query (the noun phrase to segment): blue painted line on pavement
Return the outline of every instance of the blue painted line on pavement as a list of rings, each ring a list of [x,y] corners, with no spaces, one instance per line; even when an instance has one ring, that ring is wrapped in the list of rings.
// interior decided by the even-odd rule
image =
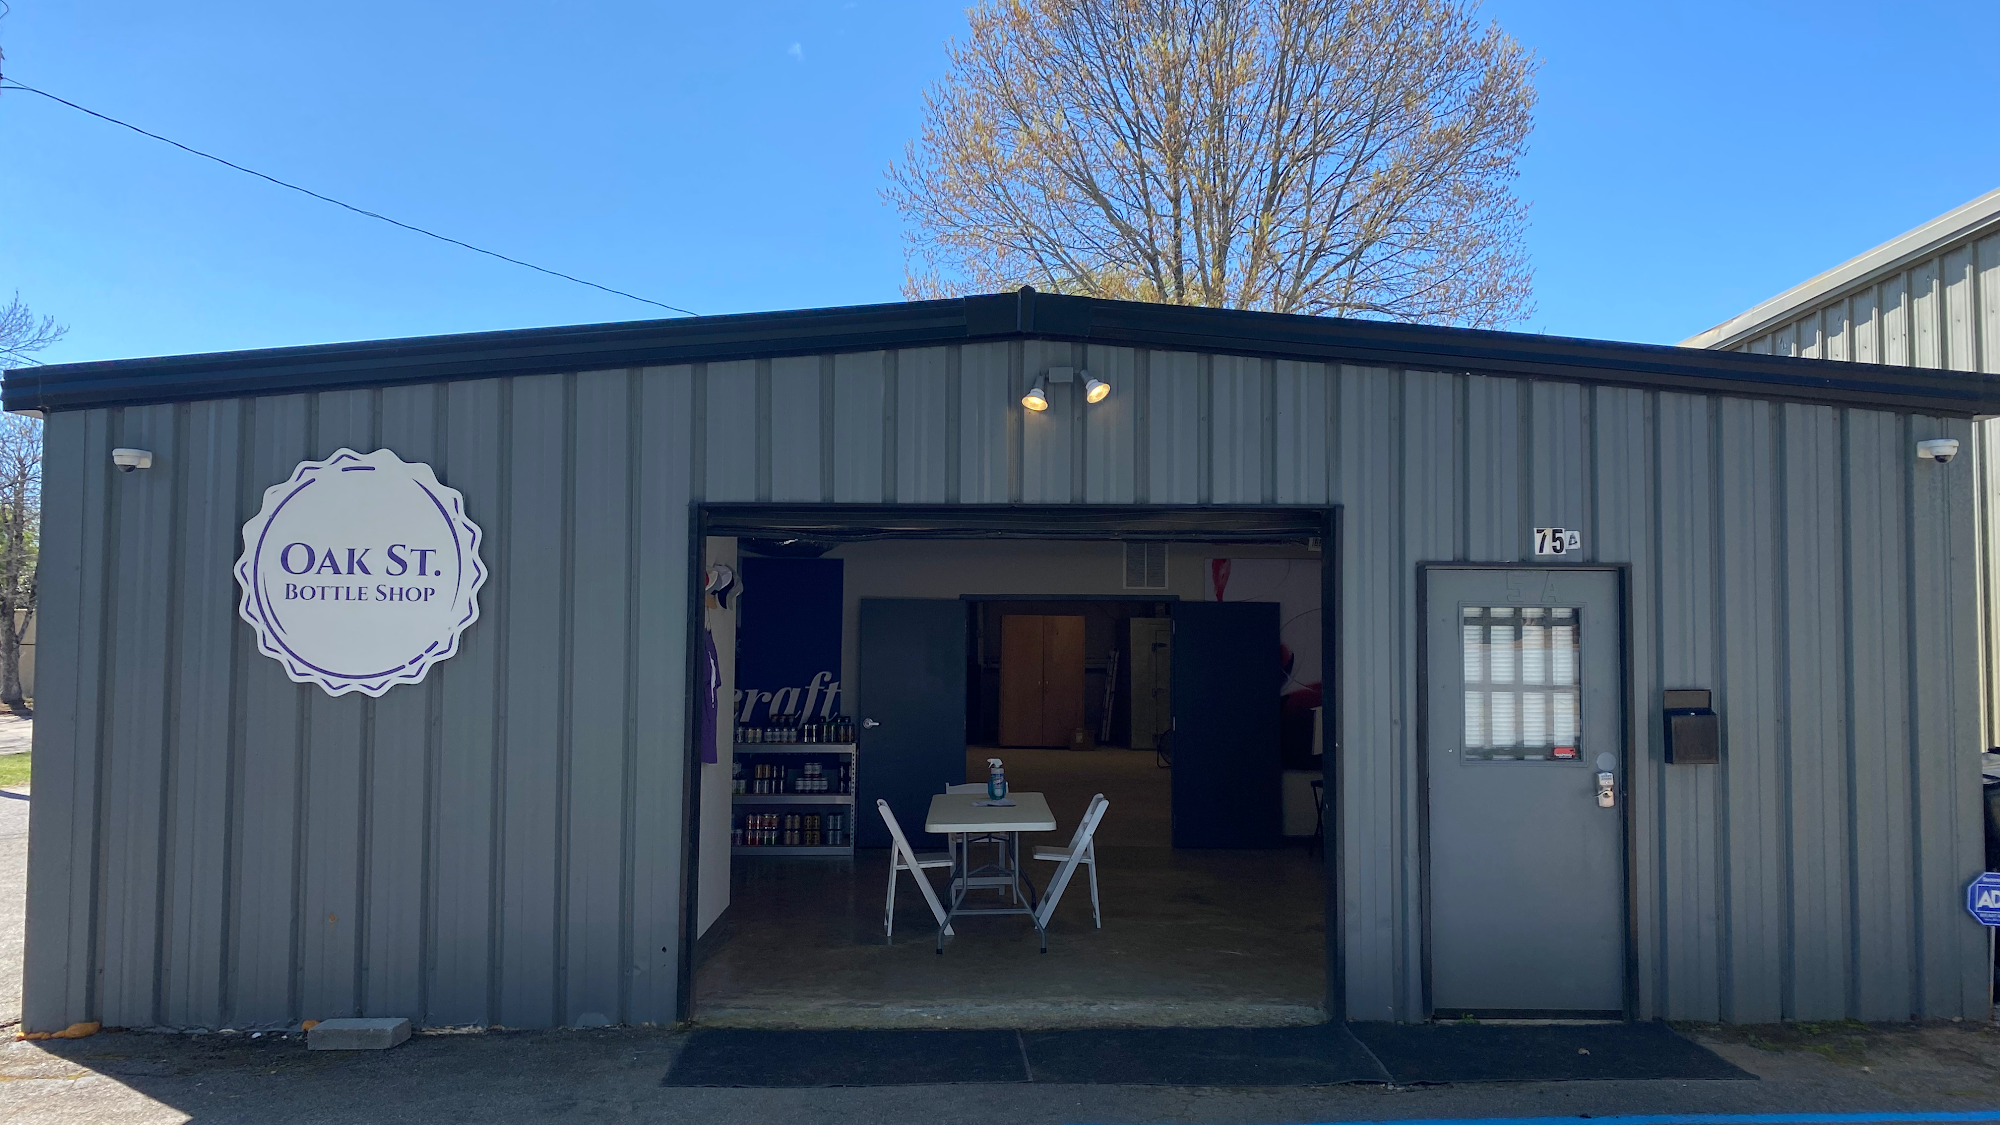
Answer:
[[[1947,1112],[1819,1113],[1620,1115],[1588,1116],[1580,1115],[1495,1118],[1396,1119],[1367,1121],[1326,1122],[1319,1125],[1576,1125],[1587,1121],[1591,1125],[1869,1125],[1873,1123],[1921,1123],[2000,1122],[2000,1109],[1979,1111]]]

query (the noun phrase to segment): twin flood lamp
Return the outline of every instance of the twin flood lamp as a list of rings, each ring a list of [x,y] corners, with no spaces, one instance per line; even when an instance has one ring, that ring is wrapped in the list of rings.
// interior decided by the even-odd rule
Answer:
[[[1049,404],[1046,390],[1050,383],[1070,383],[1082,379],[1084,383],[1084,397],[1088,403],[1098,403],[1109,397],[1112,388],[1109,383],[1090,376],[1088,372],[1066,367],[1048,369],[1046,373],[1037,376],[1033,385],[1021,400],[1023,406],[1030,411],[1047,411]]]

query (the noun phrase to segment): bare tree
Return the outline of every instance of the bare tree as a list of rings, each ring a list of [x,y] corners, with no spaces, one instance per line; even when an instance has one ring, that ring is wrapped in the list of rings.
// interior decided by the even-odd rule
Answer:
[[[18,708],[25,704],[20,665],[22,640],[31,627],[37,607],[42,432],[39,420],[19,415],[0,415],[0,705]]]
[[[949,45],[949,73],[927,92],[925,126],[890,172],[886,196],[909,221],[910,271],[905,290],[912,297],[1006,289],[1026,282],[1060,292],[1195,305],[1493,326],[1527,316],[1530,275],[1522,245],[1526,209],[1509,190],[1531,126],[1535,58],[1496,26],[1480,27],[1470,0],[983,0],[970,12],[970,38]]]
[[[18,415],[0,415],[0,705],[20,708],[26,700],[20,673],[21,642],[32,626],[37,604],[42,433],[40,420]],[[17,366],[34,363],[30,356],[59,340],[67,330],[46,315],[38,319],[16,294],[0,312],[0,365]]]
[[[34,364],[31,354],[55,343],[66,334],[67,328],[56,323],[51,316],[43,316],[38,320],[16,292],[8,304],[0,310],[0,367]]]

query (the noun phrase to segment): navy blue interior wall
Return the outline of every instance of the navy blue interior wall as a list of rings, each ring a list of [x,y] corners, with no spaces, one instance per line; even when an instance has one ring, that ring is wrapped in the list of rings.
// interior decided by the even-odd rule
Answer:
[[[743,584],[737,634],[735,722],[739,725],[763,725],[776,716],[796,715],[807,721],[842,715],[840,689],[843,561],[836,559],[785,559],[745,557],[739,561]]]

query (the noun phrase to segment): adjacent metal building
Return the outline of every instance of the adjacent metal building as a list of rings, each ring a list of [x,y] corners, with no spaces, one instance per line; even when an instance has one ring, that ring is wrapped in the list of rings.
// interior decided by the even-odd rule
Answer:
[[[705,502],[900,505],[1336,506],[1340,512],[1331,870],[1336,1017],[1425,1019],[1426,896],[1417,630],[1419,563],[1531,563],[1533,527],[1580,529],[1584,563],[1616,564],[1624,588],[1626,1011],[1636,1018],[1739,1020],[1985,1016],[1988,938],[1962,911],[1963,882],[1982,867],[1973,466],[1917,461],[1918,439],[1972,436],[1973,417],[2000,409],[2000,392],[1978,375],[1854,362],[1097,301],[1024,292],[959,300],[55,366],[7,372],[5,408],[47,414],[43,597],[24,1024],[247,1028],[339,1014],[396,1014],[430,1025],[666,1023],[684,1015],[690,878],[688,669],[693,505]],[[342,446],[431,463],[486,532],[484,610],[451,662],[376,701],[289,682],[235,614],[237,535],[267,485]],[[1724,730],[1720,765],[1667,765],[1662,750],[1661,690],[1711,688]],[[1055,366],[1087,368],[1117,388],[1108,403],[1023,412],[1027,382]],[[121,475],[109,455],[119,445],[153,450],[153,469]]]
[[[1719,325],[1682,342],[1685,346],[2000,375],[2000,189],[1996,189],[1765,301]],[[1980,581],[1981,745],[2000,745],[2000,589],[1994,574],[2000,563],[2000,542],[1995,542],[1995,502],[2000,499],[1999,420],[1979,421],[1973,429]]]

